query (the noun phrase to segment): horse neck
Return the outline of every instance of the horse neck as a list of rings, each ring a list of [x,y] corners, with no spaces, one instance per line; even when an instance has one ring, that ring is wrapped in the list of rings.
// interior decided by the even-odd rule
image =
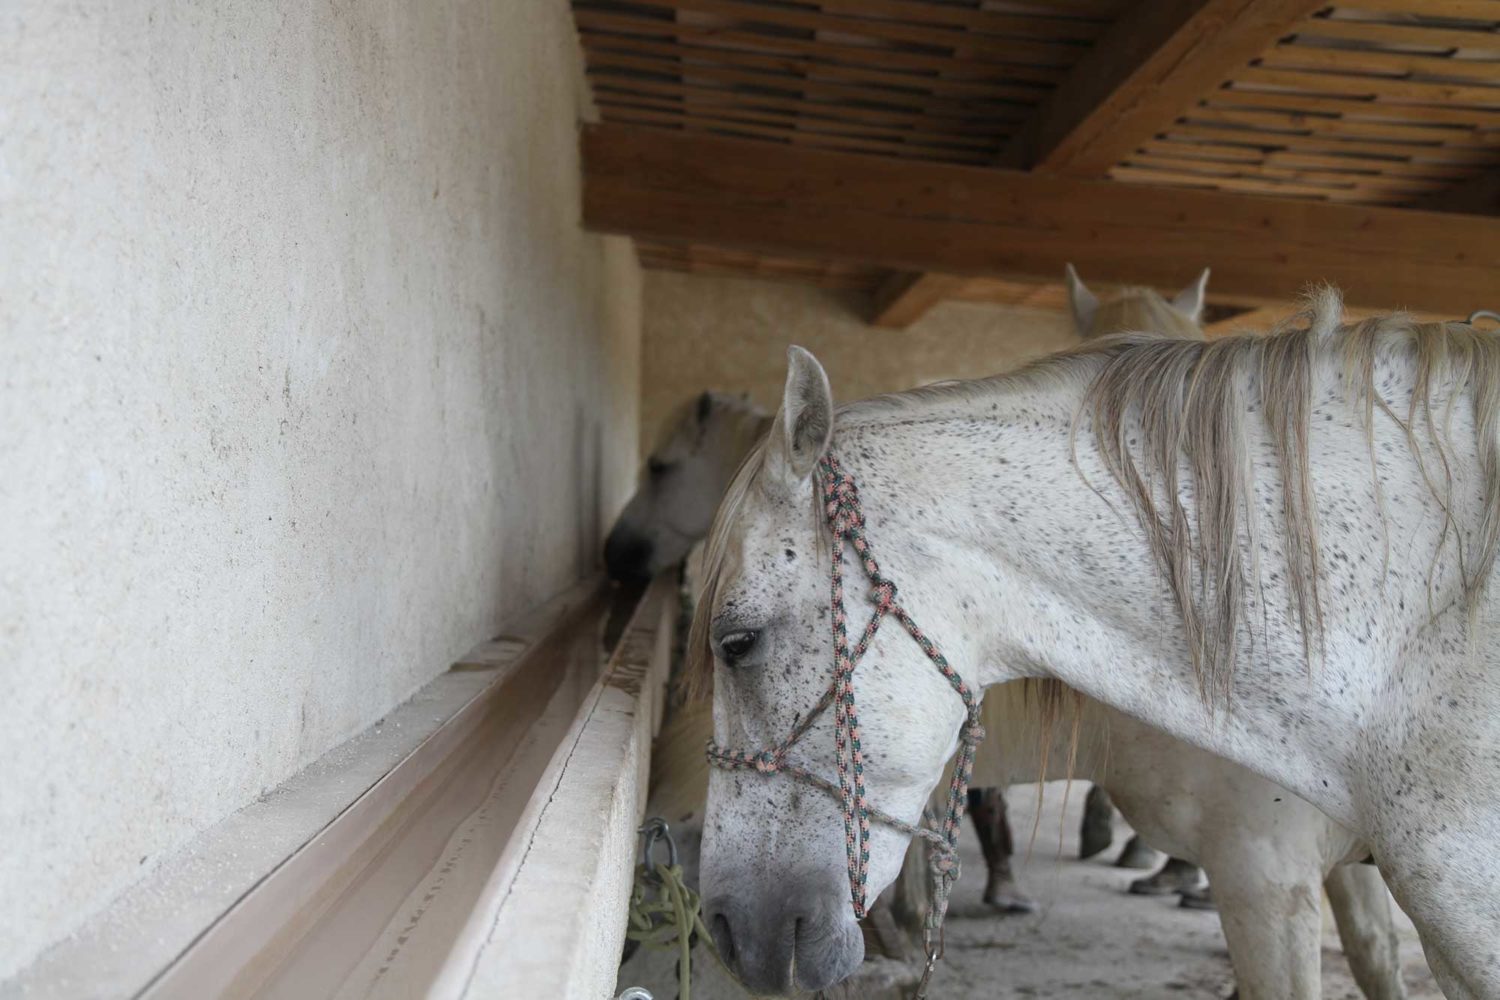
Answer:
[[[885,552],[899,587],[914,600],[947,594],[982,607],[1003,608],[1020,593],[1035,594],[1049,591],[1088,592],[1088,554],[1078,548],[1103,543],[1094,524],[1097,499],[1068,463],[1073,420],[1084,386],[1050,380],[1025,391],[975,390],[970,397],[933,395],[915,400],[907,411],[885,412],[869,423],[841,427],[835,449],[857,479],[870,523],[871,543],[877,553]],[[985,685],[1011,679],[1050,676],[1039,660],[1040,649],[1023,650],[1010,635],[990,634],[984,651],[990,664],[980,682]],[[1149,583],[1149,561],[1135,582]]]
[[[1250,767],[1311,801],[1347,825],[1356,822],[1347,776],[1355,766],[1351,734],[1382,704],[1380,692],[1432,615],[1460,606],[1463,589],[1456,558],[1433,561],[1431,572],[1385,573],[1380,555],[1382,524],[1389,539],[1402,539],[1421,565],[1446,537],[1442,512],[1419,465],[1403,458],[1414,445],[1392,421],[1377,422],[1373,433],[1339,411],[1354,413],[1334,357],[1315,358],[1305,420],[1315,428],[1302,461],[1311,467],[1370,471],[1322,480],[1313,501],[1324,513],[1319,540],[1326,553],[1342,553],[1338,586],[1323,590],[1330,639],[1312,664],[1295,616],[1277,529],[1282,499],[1264,489],[1250,491],[1270,559],[1245,599],[1258,601],[1233,635],[1239,657],[1231,711],[1213,688],[1208,710],[1184,629],[1131,504],[1086,433],[1078,438],[1075,467],[1071,430],[1088,382],[1065,370],[940,393],[915,393],[844,413],[835,448],[861,486],[872,546],[919,623],[938,622],[932,633],[959,645],[966,678],[985,687],[1014,678],[1049,677],[1180,739]],[[1475,469],[1473,417],[1466,404],[1453,409],[1456,432],[1463,440],[1452,505],[1461,531],[1480,523],[1494,494]],[[1404,413],[1414,378],[1412,360],[1393,350],[1378,358],[1373,375]],[[1256,416],[1244,426],[1258,482],[1281,485],[1266,418]],[[1381,514],[1369,456],[1381,455],[1379,488],[1392,500]],[[1436,395],[1436,413],[1444,409],[1451,386]],[[1492,427],[1476,437],[1490,449]]]
[[[966,678],[984,688],[1019,678],[1053,678],[1095,700],[1207,749],[1242,761],[1280,751],[1289,760],[1293,752],[1260,744],[1254,732],[1277,732],[1273,705],[1236,700],[1234,714],[1207,712],[1184,637],[1172,624],[1173,610],[1125,497],[1082,441],[1076,469],[1071,463],[1072,417],[1081,401],[1085,383],[1064,377],[915,406],[906,414],[885,413],[878,423],[842,429],[834,446],[858,481],[869,524],[870,544],[919,624],[957,649],[949,655]],[[1299,654],[1279,660],[1276,685],[1306,684]],[[1311,770],[1300,757],[1280,783],[1307,788]]]

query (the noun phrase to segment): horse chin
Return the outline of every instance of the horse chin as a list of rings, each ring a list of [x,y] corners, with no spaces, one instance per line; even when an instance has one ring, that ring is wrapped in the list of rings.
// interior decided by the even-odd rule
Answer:
[[[799,934],[795,959],[795,985],[799,991],[813,993],[833,987],[849,977],[857,970],[864,958],[864,938],[857,923],[851,919],[832,921],[817,930]]]

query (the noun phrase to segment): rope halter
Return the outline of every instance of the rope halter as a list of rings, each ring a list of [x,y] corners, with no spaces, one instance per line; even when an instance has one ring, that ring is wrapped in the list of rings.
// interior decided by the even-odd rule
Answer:
[[[928,842],[928,869],[933,901],[926,920],[929,969],[941,952],[930,943],[941,931],[952,887],[960,873],[957,843],[978,744],[984,737],[978,698],[897,600],[896,584],[883,575],[868,542],[857,486],[832,455],[819,461],[817,483],[824,512],[831,534],[832,572],[830,605],[834,644],[833,681],[813,709],[797,723],[786,739],[773,747],[752,751],[725,748],[710,740],[707,750],[709,764],[729,770],[747,770],[766,775],[781,773],[833,795],[842,805],[851,900],[856,920],[866,917],[871,819]],[[853,680],[854,672],[886,617],[894,617],[963,700],[967,714],[959,735],[959,747],[949,788],[946,816],[940,821],[931,810],[924,811],[924,826],[914,826],[870,806],[866,792],[861,737]],[[830,705],[834,707],[834,733],[838,784],[788,761],[788,753]],[[870,584],[874,610],[856,641],[851,645],[843,582],[843,559],[846,545],[851,546]]]

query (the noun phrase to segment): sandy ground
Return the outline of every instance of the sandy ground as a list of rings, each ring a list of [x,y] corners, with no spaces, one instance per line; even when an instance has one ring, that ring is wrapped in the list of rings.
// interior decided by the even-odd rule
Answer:
[[[981,902],[983,865],[970,828],[965,830],[963,863],[966,874],[955,891],[947,929],[947,953],[930,987],[933,1000],[1156,998],[1226,998],[1233,991],[1233,974],[1216,914],[1178,908],[1175,897],[1147,898],[1127,895],[1126,884],[1141,873],[1115,869],[1104,860],[1076,861],[1076,834],[1085,786],[1074,785],[1063,816],[1063,785],[1047,785],[1036,839],[1028,857],[1025,849],[1036,813],[1036,786],[1012,789],[1010,813],[1021,851],[1018,867],[1020,884],[1042,904],[1036,915],[1001,917]],[[659,1000],[677,997],[672,959],[658,953],[642,953],[621,969],[620,986],[645,986]],[[1323,996],[1329,1000],[1357,1000],[1361,995],[1351,977],[1325,904]],[[1403,972],[1411,1000],[1440,998],[1409,922],[1397,911],[1402,937]],[[741,1000],[745,996],[705,954],[695,965],[693,1000]],[[1115,846],[1104,857],[1112,859],[1130,832],[1117,817]]]

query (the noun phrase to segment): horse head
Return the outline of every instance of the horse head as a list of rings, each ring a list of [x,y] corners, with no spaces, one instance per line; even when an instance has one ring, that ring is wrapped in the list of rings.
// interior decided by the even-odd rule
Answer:
[[[766,416],[744,397],[706,391],[685,407],[649,458],[639,487],[623,510],[606,539],[605,567],[612,580],[642,582],[681,560],[708,531],[716,504],[754,438],[764,431]]]
[[[1188,339],[1202,340],[1204,335],[1200,325],[1210,270],[1206,267],[1196,280],[1176,295],[1170,302],[1153,289],[1141,287],[1126,287],[1114,298],[1106,302],[1100,300],[1082,281],[1071,263],[1065,270],[1070,309],[1078,336],[1087,340],[1128,332],[1143,332]]]
[[[708,922],[724,960],[753,991],[778,994],[822,989],[847,977],[864,957],[857,917],[898,874],[909,838],[956,745],[976,693],[961,696],[892,614],[867,644],[860,642],[872,614],[890,607],[895,591],[882,589],[875,572],[932,596],[950,593],[940,561],[904,547],[900,522],[921,512],[870,506],[872,537],[870,549],[852,540],[841,548],[842,590],[833,577],[834,516],[826,502],[834,469],[835,412],[826,374],[811,354],[792,347],[784,398],[768,435],[734,476],[709,538],[704,580],[690,642],[697,669],[712,669],[715,735],[703,845],[703,876]],[[960,643],[967,630],[935,602],[921,606],[922,625],[945,644]],[[835,650],[859,647],[848,701],[834,688]],[[854,466],[868,463],[863,447],[846,456]],[[858,785],[859,810],[846,811]],[[874,549],[880,549],[881,569],[872,572]]]

